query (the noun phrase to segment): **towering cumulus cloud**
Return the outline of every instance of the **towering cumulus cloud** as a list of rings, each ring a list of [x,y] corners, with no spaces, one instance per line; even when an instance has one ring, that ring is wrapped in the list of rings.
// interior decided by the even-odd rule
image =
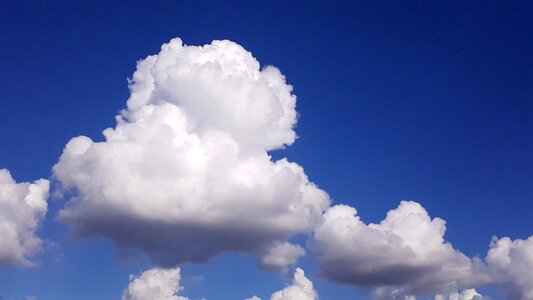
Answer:
[[[361,221],[354,208],[344,205],[338,205],[331,208],[325,213],[322,223],[316,228],[312,245],[323,275],[334,281],[375,288],[374,299],[406,299],[406,296],[421,295],[450,294],[460,289],[472,287],[489,281],[484,265],[477,259],[472,260],[453,248],[451,244],[444,242],[445,222],[438,218],[431,219],[425,209],[416,202],[402,201],[398,208],[388,212],[386,218],[378,224],[366,224]]]
[[[40,249],[41,241],[34,233],[43,219],[47,211],[47,202],[49,187],[49,181],[42,179],[38,180],[33,183],[16,183],[7,169],[0,169],[0,264],[30,265],[32,264],[27,257]]]
[[[75,195],[60,213],[58,218],[70,224],[74,236],[100,235],[110,239],[120,246],[141,249],[158,263],[168,266],[183,262],[201,262],[223,251],[239,251],[270,254],[294,235],[310,231],[330,203],[327,194],[308,181],[302,167],[286,160],[272,161],[267,151],[293,144],[296,135],[293,129],[296,123],[296,98],[281,72],[273,67],[260,68],[258,61],[239,45],[229,41],[217,41],[201,47],[183,45],[179,38],[162,45],[160,53],[140,61],[130,83],[131,95],[124,110],[117,117],[116,127],[104,130],[105,142],[95,142],[84,136],[75,137],[67,144],[59,161],[52,170],[64,188],[73,190]],[[266,258],[266,264],[279,266],[293,262],[303,251],[292,248],[286,261],[274,261]]]

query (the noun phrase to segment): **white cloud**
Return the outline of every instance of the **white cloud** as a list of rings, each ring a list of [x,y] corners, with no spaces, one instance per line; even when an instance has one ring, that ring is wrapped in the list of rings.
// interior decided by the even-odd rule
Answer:
[[[41,247],[42,241],[36,236],[35,232],[43,219],[47,211],[47,202],[49,187],[49,181],[42,179],[38,180],[33,183],[16,183],[7,169],[0,169],[0,264],[11,264],[28,266],[34,264],[28,260],[28,256],[36,253]]]
[[[302,167],[285,159],[273,161],[267,151],[291,145],[296,139],[294,128],[297,120],[296,99],[280,71],[273,67],[260,68],[259,62],[241,46],[229,41],[216,41],[201,47],[183,45],[179,38],[161,46],[161,52],[139,62],[130,84],[131,94],[126,107],[116,118],[116,127],[104,130],[104,141],[96,142],[85,136],[74,137],[67,145],[53,172],[64,189],[73,191],[74,195],[59,213],[59,219],[69,224],[73,235],[81,238],[92,235],[99,235],[109,239],[120,247],[140,249],[162,266],[173,266],[185,262],[203,262],[222,252],[235,251],[262,254],[261,265],[268,269],[283,269],[293,264],[306,252],[301,247],[287,242],[293,236],[314,231],[311,244],[324,276],[334,281],[373,288],[375,299],[413,299],[415,295],[448,295],[492,281],[502,282],[511,295],[531,295],[532,283],[524,278],[522,266],[530,263],[530,241],[494,241],[487,259],[491,270],[477,258],[468,258],[444,240],[445,222],[439,218],[431,219],[425,209],[416,202],[403,202],[379,224],[364,224],[353,207],[342,205],[329,208],[329,196],[309,181]],[[33,234],[37,224],[47,210],[44,200],[44,212],[27,227],[21,243],[19,228],[1,224],[0,233],[17,242],[16,247],[0,245],[0,261],[28,263],[24,256],[38,249],[39,241]],[[40,186],[48,191],[48,182],[39,180],[33,186]],[[0,218],[10,218],[10,224],[19,219],[0,212]]]
[[[435,296],[435,300],[478,300],[487,299],[480,294],[474,289],[465,289],[460,293],[456,292],[449,295],[448,296],[438,295]]]
[[[162,46],[160,53],[139,62],[130,86],[131,94],[127,107],[117,118],[117,126],[104,130],[105,142],[95,142],[84,136],[74,138],[67,144],[59,161],[54,167],[54,174],[65,189],[72,189],[77,193],[59,214],[59,219],[70,224],[74,236],[81,237],[96,234],[110,239],[120,246],[141,249],[158,263],[169,266],[184,262],[201,262],[223,251],[242,251],[263,254],[272,243],[285,241],[293,235],[309,232],[329,204],[328,195],[309,181],[301,167],[286,160],[272,161],[267,151],[292,144],[296,136],[293,128],[296,122],[295,98],[281,73],[274,66],[261,69],[257,60],[240,46],[230,41],[217,41],[201,47],[184,46],[178,38]]]
[[[282,269],[297,263],[299,257],[305,255],[305,250],[301,246],[292,244],[287,242],[282,243],[278,242],[269,248],[267,253],[261,258],[261,264],[263,268],[268,269]]]
[[[181,275],[179,266],[171,269],[155,268],[149,269],[138,276],[130,275],[130,282],[128,288],[122,293],[122,300],[189,300],[189,298],[176,295],[184,288],[180,286]],[[303,269],[297,268],[294,273],[293,279],[291,284],[283,289],[272,294],[270,300],[314,300],[318,299],[318,294],[314,289],[313,284],[305,275]],[[259,296],[253,296],[245,300],[260,300]]]
[[[499,239],[494,238],[490,246],[486,259],[493,274],[494,281],[503,285],[508,295],[508,299],[524,300],[533,299],[533,235],[526,240],[519,239],[513,240],[507,237]]]
[[[361,221],[354,208],[344,205],[338,205],[330,208],[324,215],[323,222],[316,227],[311,245],[316,255],[323,276],[337,282],[353,284],[376,289],[374,295],[375,299],[404,299],[409,295],[424,295],[447,294],[465,288],[488,282],[489,278],[485,273],[484,266],[478,259],[472,260],[453,248],[451,244],[444,241],[445,225],[444,220],[437,218],[432,219],[421,205],[415,202],[402,201],[398,208],[388,212],[386,218],[378,224],[366,224]]]
[[[130,283],[127,289],[123,293],[122,300],[188,300],[188,298],[176,295],[179,291],[183,289],[180,285],[179,282],[181,278],[180,273],[180,268],[167,269],[153,268],[144,272],[138,276],[130,275]]]
[[[196,133],[203,134],[214,130],[230,133],[239,145],[266,150],[276,149],[294,142],[296,135],[293,128],[296,123],[296,98],[292,93],[292,86],[286,84],[284,77],[277,68],[269,66],[261,70],[259,62],[247,51],[239,45],[230,41],[214,41],[210,44],[200,47],[183,45],[181,39],[177,38],[163,45],[159,54],[148,57],[139,63],[134,74],[131,87],[131,96],[128,102],[128,112],[137,111],[148,105],[158,105],[162,103],[171,103],[182,107]]]
[[[318,294],[314,288],[312,283],[305,275],[304,271],[298,267],[294,274],[292,284],[288,286],[283,289],[272,294],[270,300],[314,300],[318,299]],[[251,297],[245,300],[260,300],[260,298],[256,296]]]
[[[313,283],[306,277],[304,271],[298,267],[295,272],[292,284],[281,290],[276,292],[271,295],[271,300],[313,300],[318,299],[318,295],[316,291],[313,287]]]

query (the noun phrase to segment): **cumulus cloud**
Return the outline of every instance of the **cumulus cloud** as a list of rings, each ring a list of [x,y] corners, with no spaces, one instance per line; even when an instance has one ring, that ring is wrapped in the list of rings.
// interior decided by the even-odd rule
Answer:
[[[271,300],[313,300],[318,299],[318,294],[313,287],[313,283],[306,277],[304,272],[301,268],[297,268],[294,274],[293,281],[291,285],[283,289],[272,294]]]
[[[413,299],[417,295],[463,295],[455,292],[492,281],[501,282],[515,299],[531,298],[532,283],[524,278],[525,266],[531,266],[531,241],[498,240],[493,243],[487,257],[488,267],[477,258],[468,258],[444,240],[445,222],[439,218],[431,218],[423,207],[415,202],[403,202],[378,224],[363,224],[354,208],[344,205],[331,206],[328,195],[309,181],[302,167],[285,159],[274,161],[267,152],[289,146],[296,140],[296,98],[281,72],[274,67],[262,67],[252,54],[231,41],[215,41],[205,46],[186,46],[177,38],[162,46],[159,53],[140,61],[130,83],[130,95],[126,107],[116,118],[116,127],[103,130],[104,141],[94,141],[82,135],[69,141],[53,171],[55,177],[72,196],[57,217],[70,225],[72,235],[79,238],[97,234],[109,239],[121,248],[140,249],[158,264],[169,267],[186,262],[203,262],[224,251],[240,251],[262,255],[261,264],[265,269],[286,269],[305,253],[304,248],[286,242],[296,235],[314,232],[310,244],[324,276],[334,281],[373,288],[375,299]],[[32,234],[46,210],[46,200],[43,207],[28,212],[33,218],[22,218],[0,211],[0,233],[12,242],[0,246],[0,261],[27,263],[25,256],[38,248],[39,240]],[[41,193],[43,200],[48,191],[48,181],[37,181],[34,185],[25,184],[28,195]],[[16,194],[25,199],[24,192]]]
[[[439,218],[431,219],[427,212],[420,204],[410,201],[402,201],[399,207],[387,213],[387,217],[378,224],[365,224],[360,219],[355,208],[344,205],[338,205],[330,208],[324,215],[323,220],[315,229],[311,246],[316,255],[323,276],[336,282],[353,284],[376,289],[374,293],[374,299],[406,299],[406,296],[448,294],[463,288],[469,288],[489,281],[484,265],[477,259],[471,259],[454,249],[451,244],[444,240],[445,222]]]
[[[318,299],[318,294],[314,288],[312,283],[305,275],[304,270],[297,268],[294,274],[292,284],[288,286],[283,289],[272,294],[270,300],[314,300]],[[245,300],[260,300],[260,298],[256,296],[251,297]]]
[[[74,137],[67,145],[53,172],[64,188],[75,191],[75,195],[59,213],[59,219],[71,225],[71,232],[77,237],[100,235],[112,240],[119,246],[141,249],[158,263],[169,267],[184,262],[201,262],[223,251],[242,251],[263,254],[270,245],[287,241],[292,236],[310,231],[330,202],[327,194],[310,182],[300,166],[285,159],[273,161],[267,151],[293,144],[296,135],[293,129],[296,123],[295,97],[281,72],[273,67],[260,68],[259,62],[241,46],[229,41],[217,41],[201,47],[183,45],[181,39],[174,39],[161,47],[161,52],[139,62],[130,84],[131,95],[124,110],[117,117],[116,127],[104,130],[105,141],[96,142],[85,136]],[[284,258],[290,263],[297,254],[292,247],[292,257]]]
[[[493,275],[494,281],[503,285],[507,293],[508,299],[515,300],[520,300],[533,299],[533,235],[526,240],[517,239],[515,240],[505,237],[500,239],[494,238],[490,246],[486,259],[491,269]]]
[[[268,251],[261,259],[261,264],[263,268],[273,270],[279,269],[283,269],[289,266],[297,263],[299,257],[305,255],[305,250],[301,246],[285,242],[282,243],[278,242],[268,249]]]
[[[460,293],[456,292],[449,295],[448,296],[438,295],[435,296],[435,300],[479,300],[486,299],[488,298],[484,297],[480,294],[474,289],[465,289]]]
[[[122,300],[189,300],[189,298],[175,295],[184,288],[180,286],[179,282],[181,278],[180,272],[180,268],[167,269],[153,268],[144,272],[138,276],[130,275],[130,283],[127,289],[122,293]]]
[[[33,183],[16,183],[8,170],[0,168],[0,264],[21,265],[28,266],[33,264],[27,257],[39,251],[42,241],[37,237],[35,232],[43,219],[47,211],[47,201],[49,189],[49,181],[42,179],[38,180]]]

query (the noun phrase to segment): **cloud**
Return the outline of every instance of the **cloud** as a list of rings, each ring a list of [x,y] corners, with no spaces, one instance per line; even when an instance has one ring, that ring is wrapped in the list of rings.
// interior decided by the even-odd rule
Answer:
[[[292,284],[288,286],[283,289],[272,294],[270,300],[314,300],[318,299],[318,294],[313,287],[313,283],[306,277],[304,272],[301,268],[297,268],[294,274]],[[245,300],[260,300],[260,298],[256,296],[251,297]]]
[[[205,46],[186,46],[179,38],[161,46],[161,51],[140,61],[130,83],[130,95],[125,109],[116,116],[116,126],[103,131],[104,140],[94,141],[82,135],[69,141],[53,170],[54,176],[71,197],[58,215],[59,220],[69,224],[73,237],[103,236],[122,249],[140,249],[160,266],[171,267],[188,262],[203,262],[223,252],[238,251],[262,255],[261,264],[264,269],[283,269],[295,264],[306,250],[288,242],[293,236],[314,232],[309,244],[317,260],[323,276],[333,281],[371,288],[375,299],[412,299],[419,295],[441,295],[461,297],[473,287],[495,281],[502,283],[512,297],[531,297],[532,285],[524,276],[523,266],[531,266],[531,241],[498,240],[492,244],[486,263],[477,258],[468,258],[444,240],[445,222],[439,218],[431,218],[423,207],[415,202],[404,201],[378,224],[363,224],[354,208],[344,205],[330,206],[329,195],[310,182],[301,166],[286,159],[273,160],[268,152],[291,145],[296,139],[294,128],[297,121],[296,98],[280,71],[272,66],[262,67],[249,51],[230,41],[215,41]],[[18,242],[18,251],[0,244],[0,260],[28,263],[24,257],[35,250],[39,241],[33,234],[37,224],[47,210],[44,200],[44,211],[28,225],[1,227],[0,233]],[[0,218],[10,218],[8,225],[20,219],[0,212]],[[48,193],[48,182],[34,183]]]
[[[313,287],[313,283],[306,277],[304,271],[298,267],[294,273],[294,277],[292,281],[292,284],[285,288],[280,291],[275,292],[270,298],[272,300],[313,300],[318,299],[318,294]]]
[[[281,243],[278,242],[268,249],[268,251],[261,259],[261,264],[264,269],[271,270],[282,269],[297,263],[299,257],[305,255],[305,250],[301,246],[292,244],[287,242]]]
[[[35,233],[44,217],[47,211],[47,201],[49,189],[49,181],[42,179],[38,180],[33,183],[16,183],[7,169],[0,169],[0,264],[18,265],[29,266],[33,264],[28,257],[40,250],[42,242]]]
[[[305,275],[304,271],[298,267],[294,274],[292,285],[285,288],[272,294],[271,300],[313,300],[318,299],[318,293],[313,289],[313,284]]]
[[[526,240],[517,239],[515,240],[505,237],[500,239],[494,238],[490,246],[486,259],[493,274],[494,281],[501,284],[507,292],[507,298],[513,300],[519,300],[533,299],[533,235]]]
[[[144,272],[138,276],[130,275],[130,283],[127,289],[122,293],[122,300],[188,300],[188,298],[176,295],[179,291],[183,289],[180,285],[179,282],[181,278],[180,273],[180,268],[167,269],[153,268]]]
[[[323,276],[336,282],[352,284],[375,289],[374,299],[404,299],[409,295],[424,295],[447,294],[463,288],[475,286],[489,281],[485,267],[479,259],[471,259],[454,249],[451,244],[444,241],[445,221],[439,218],[431,219],[427,212],[419,203],[403,200],[397,208],[388,212],[386,218],[378,224],[365,224],[360,219],[355,208],[344,205],[338,205],[330,208],[324,215],[322,223],[317,226],[310,244],[316,256]]]
[[[485,297],[484,297],[480,294],[474,289],[465,289],[460,293],[456,292],[451,294],[446,297],[447,296],[439,295],[435,296],[435,300],[476,300],[489,299]]]
[[[256,59],[239,45],[229,41],[217,41],[201,47],[183,45],[180,39],[174,39],[161,47],[161,52],[139,62],[130,84],[131,95],[124,110],[117,117],[116,127],[104,130],[105,142],[96,142],[84,136],[75,137],[67,144],[61,157],[52,170],[64,189],[75,191],[75,195],[59,213],[59,219],[71,225],[71,233],[76,237],[100,235],[112,240],[117,246],[141,249],[157,263],[170,267],[185,262],[202,262],[224,251],[241,251],[262,254],[273,244],[286,242],[292,236],[310,231],[329,204],[329,196],[310,182],[300,166],[285,159],[272,161],[267,151],[293,144],[296,135],[293,129],[296,123],[295,97],[280,71],[273,67],[261,68]]]

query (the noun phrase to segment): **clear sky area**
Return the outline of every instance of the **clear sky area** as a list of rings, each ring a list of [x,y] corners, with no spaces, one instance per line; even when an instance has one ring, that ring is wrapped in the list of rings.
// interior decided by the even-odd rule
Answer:
[[[255,296],[274,300],[349,299],[533,299],[533,1],[140,1],[0,1],[0,300],[141,299],[246,299]]]

